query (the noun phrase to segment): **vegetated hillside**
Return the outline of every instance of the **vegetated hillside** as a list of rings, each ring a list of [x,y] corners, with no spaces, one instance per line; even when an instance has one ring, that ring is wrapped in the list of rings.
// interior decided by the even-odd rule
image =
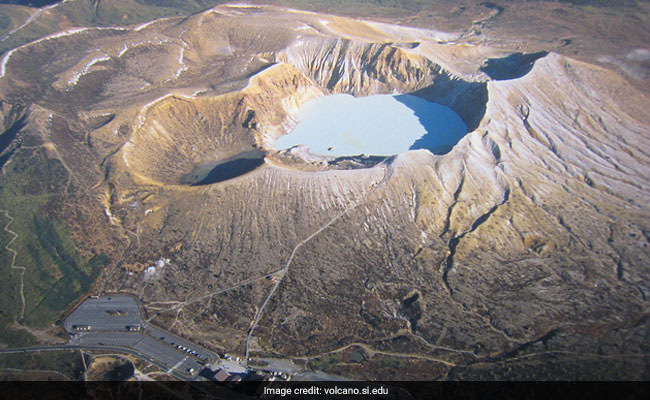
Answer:
[[[394,379],[395,367],[410,379],[561,379],[646,378],[648,355],[648,233],[650,229],[648,132],[650,100],[617,72],[554,52],[564,44],[510,36],[483,38],[481,23],[498,19],[492,7],[478,7],[485,19],[455,34],[268,7],[220,6],[211,11],[127,27],[73,30],[19,48],[3,56],[0,85],[3,132],[0,201],[4,274],[11,290],[3,291],[4,345],[35,340],[21,325],[52,335],[50,324],[82,294],[119,291],[136,294],[155,322],[215,350],[253,357],[275,356],[293,359],[301,365],[354,377]],[[453,107],[472,131],[448,153],[438,157],[423,149],[380,160],[359,156],[344,160],[315,158],[304,152],[274,150],[274,140],[294,127],[298,107],[314,97],[335,93],[365,94],[409,93]],[[265,151],[266,164],[245,175],[218,184],[191,186],[182,179],[198,165],[225,160],[247,151]],[[535,52],[533,58],[507,49],[517,40],[521,51]],[[158,268],[161,257],[171,261]]]

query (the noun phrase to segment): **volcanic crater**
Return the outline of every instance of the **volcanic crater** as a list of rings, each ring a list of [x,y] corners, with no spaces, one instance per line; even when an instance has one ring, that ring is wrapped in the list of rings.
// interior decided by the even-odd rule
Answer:
[[[221,353],[238,354],[244,359],[279,357],[298,360],[308,369],[323,369],[349,376],[394,379],[395,364],[410,369],[413,379],[494,377],[583,379],[609,377],[610,370],[635,379],[647,367],[650,209],[649,98],[616,71],[548,49],[548,41],[523,42],[517,37],[499,47],[474,29],[451,33],[265,6],[224,5],[186,17],[171,17],[138,26],[76,29],[55,34],[7,52],[0,61],[4,162],[3,186],[23,195],[43,191],[26,167],[34,165],[43,176],[58,176],[49,209],[79,231],[75,239],[94,252],[95,238],[104,234],[111,260],[96,283],[97,293],[126,292],[138,297],[151,321]],[[307,102],[334,95],[410,95],[451,108],[463,121],[469,131],[447,152],[418,149],[391,156],[355,155],[327,157],[298,148],[276,149],[277,140],[295,129],[299,111]],[[170,260],[154,279],[146,278],[145,270],[161,259]],[[344,357],[349,349],[365,353],[353,366]],[[10,229],[35,223],[30,217]]]
[[[132,172],[150,181],[173,185],[194,182],[190,177],[192,171],[205,170],[207,165],[219,165],[242,154],[242,159],[253,159],[245,155],[257,150],[266,153],[275,164],[296,168],[305,163],[320,170],[331,168],[341,169],[369,167],[385,159],[386,154],[351,154],[347,157],[322,157],[293,151],[290,158],[276,149],[275,142],[280,136],[290,133],[297,123],[297,112],[304,103],[317,97],[338,94],[347,94],[359,97],[383,94],[408,94],[416,98],[447,106],[457,113],[470,130],[475,129],[484,115],[488,96],[486,82],[472,82],[453,75],[439,65],[420,55],[411,52],[418,47],[417,43],[368,43],[360,41],[314,37],[301,39],[278,53],[268,66],[250,77],[250,82],[241,90],[222,95],[197,97],[172,94],[147,106],[140,112],[136,129],[123,150],[123,157]],[[381,133],[376,133],[376,140],[382,140]],[[442,153],[448,152],[452,147],[448,145]]]

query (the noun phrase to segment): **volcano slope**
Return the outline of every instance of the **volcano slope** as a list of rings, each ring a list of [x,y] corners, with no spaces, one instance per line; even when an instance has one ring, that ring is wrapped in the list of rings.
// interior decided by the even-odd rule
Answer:
[[[91,289],[76,287],[77,292],[128,292],[139,297],[150,320],[217,351],[247,356],[252,366],[259,357],[289,358],[301,366],[353,377],[388,379],[554,379],[648,378],[649,324],[650,151],[648,97],[615,72],[552,52],[517,58],[499,49],[461,44],[451,34],[264,6],[221,6],[192,16],[165,19],[134,28],[87,28],[59,33],[7,52],[1,61],[4,183],[17,196],[47,197],[37,211],[72,227],[64,231],[78,246],[78,257],[92,260],[102,251],[110,257]],[[411,151],[386,159],[358,156],[339,160],[313,156],[304,149],[275,150],[274,140],[292,130],[299,105],[316,97],[339,92],[356,96],[406,92],[451,107],[471,130],[448,154],[437,156],[426,150]],[[222,182],[198,185],[189,176],[207,166],[262,151],[266,162],[249,173]],[[16,319],[26,324],[42,302],[31,258],[20,253],[16,265],[24,266],[25,315]],[[12,248],[29,247],[18,238]]]

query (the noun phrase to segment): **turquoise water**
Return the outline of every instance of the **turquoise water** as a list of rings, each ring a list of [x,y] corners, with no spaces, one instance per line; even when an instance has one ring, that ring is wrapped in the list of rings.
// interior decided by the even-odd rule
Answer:
[[[436,154],[445,154],[467,133],[467,126],[460,117],[450,108],[412,95],[380,95],[356,98],[350,95],[340,94],[317,98],[306,103],[299,109],[298,116],[299,123],[292,132],[278,139],[275,145],[276,149],[284,149],[299,145],[307,145],[314,154],[334,156],[348,156],[364,154],[378,156],[388,156],[416,149],[426,149]]]

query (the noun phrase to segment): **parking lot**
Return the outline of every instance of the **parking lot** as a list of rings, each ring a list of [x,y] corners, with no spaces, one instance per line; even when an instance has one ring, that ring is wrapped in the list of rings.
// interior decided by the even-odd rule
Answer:
[[[64,328],[68,333],[73,333],[85,327],[99,331],[126,331],[127,327],[144,326],[145,323],[142,317],[137,301],[133,298],[129,296],[102,296],[100,297],[90,298],[83,302],[66,320],[64,324]]]
[[[171,373],[195,377],[205,364],[209,364],[218,360],[218,356],[206,349],[181,338],[160,328],[149,325],[145,322],[139,308],[137,300],[133,297],[121,295],[94,297],[86,300],[64,321],[64,327],[72,336],[69,344],[82,346],[120,348],[129,349],[148,358],[165,367]]]
[[[144,335],[136,333],[116,332],[90,332],[79,336],[74,342],[74,344],[82,345],[95,346],[126,347],[134,348],[137,343],[143,339]]]
[[[192,372],[198,372],[202,367],[197,363],[195,358],[181,352],[176,349],[161,342],[149,336],[144,335],[143,339],[135,344],[133,348],[139,352],[147,355],[168,366],[169,369],[173,369],[179,373],[189,375],[189,370],[192,369]]]
[[[146,327],[151,336],[172,347],[176,348],[185,353],[193,356],[204,363],[210,363],[218,360],[215,354],[204,348],[181,338],[159,328],[150,325]]]

